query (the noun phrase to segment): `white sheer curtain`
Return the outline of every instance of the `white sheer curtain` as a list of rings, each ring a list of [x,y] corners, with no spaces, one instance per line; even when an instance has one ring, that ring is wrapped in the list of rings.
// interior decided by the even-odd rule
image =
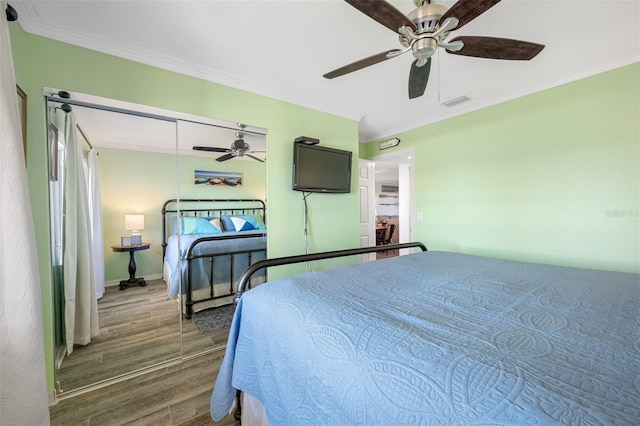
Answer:
[[[89,206],[91,226],[91,237],[92,259],[93,263],[92,268],[92,276],[95,282],[94,286],[96,290],[96,299],[103,297],[105,289],[104,268],[104,255],[102,225],[101,208],[100,173],[98,157],[97,151],[92,148],[88,155],[89,185]]]
[[[66,159],[64,196],[65,200],[64,217],[64,268],[65,318],[67,355],[72,353],[74,344],[87,345],[99,332],[96,289],[93,262],[91,235],[91,225],[89,207],[88,172],[82,149],[78,140],[76,120],[72,113],[66,115],[65,126],[65,153]]]
[[[43,336],[42,310],[37,255],[27,180],[16,94],[16,88],[8,26],[4,14],[6,3],[0,0],[0,206],[0,283],[0,425],[21,424],[48,425],[49,421]]]

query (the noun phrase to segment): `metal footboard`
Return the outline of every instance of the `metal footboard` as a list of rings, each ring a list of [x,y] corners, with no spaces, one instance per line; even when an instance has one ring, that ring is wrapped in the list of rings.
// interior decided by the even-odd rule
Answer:
[[[260,237],[264,237],[264,234],[247,232],[246,234],[229,236],[220,235],[200,238],[196,240],[190,245],[186,255],[187,269],[187,276],[185,300],[185,310],[184,317],[188,319],[193,315],[193,306],[198,303],[214,300],[234,295],[234,275],[236,268],[236,255],[245,255],[249,256],[247,261],[250,267],[252,263],[252,255],[262,253],[266,255],[266,248],[251,248],[215,253],[194,254],[194,250],[200,244],[212,241],[217,241],[229,239],[239,239]],[[209,297],[201,298],[194,301],[192,293],[193,286],[192,265],[193,261],[199,259],[208,259],[210,264],[209,275]],[[226,258],[224,262],[220,262],[228,269],[229,283],[229,291],[222,294],[216,294],[214,287],[219,284],[225,283],[215,283],[216,259]]]
[[[408,243],[404,243],[349,249],[325,252],[283,257],[261,260],[251,265],[244,271],[239,280],[238,286],[234,298],[234,304],[238,303],[243,293],[250,288],[250,280],[253,274],[262,269],[271,267],[334,258],[371,253],[390,250],[396,250],[412,248],[419,248],[423,251],[427,251],[426,247],[423,243],[417,242],[412,242]]]

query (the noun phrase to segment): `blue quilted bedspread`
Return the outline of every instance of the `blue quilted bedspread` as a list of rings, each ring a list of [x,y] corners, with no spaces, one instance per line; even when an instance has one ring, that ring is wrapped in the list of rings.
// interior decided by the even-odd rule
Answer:
[[[513,262],[452,253],[426,252],[280,279],[257,287],[244,294],[235,313],[226,352],[211,399],[211,416],[220,420],[231,409],[236,389],[249,393],[264,404],[271,425],[337,425],[464,424],[539,425],[543,424],[640,425],[640,275]]]

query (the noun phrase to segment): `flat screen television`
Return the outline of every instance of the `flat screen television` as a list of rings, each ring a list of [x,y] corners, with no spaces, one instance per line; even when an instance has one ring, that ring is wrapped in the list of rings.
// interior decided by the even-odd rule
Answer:
[[[349,193],[351,189],[351,168],[352,152],[316,145],[311,145],[303,143],[294,143],[293,156],[293,190],[308,192],[331,193]]]

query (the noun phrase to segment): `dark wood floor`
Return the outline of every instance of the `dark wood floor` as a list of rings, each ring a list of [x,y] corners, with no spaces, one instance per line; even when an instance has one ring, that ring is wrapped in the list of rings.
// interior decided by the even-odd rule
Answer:
[[[151,425],[228,425],[239,424],[230,417],[216,424],[208,417],[209,399],[224,352],[228,330],[205,335],[198,333],[190,320],[180,320],[176,300],[166,300],[166,286],[162,280],[153,280],[145,287],[132,287],[122,291],[110,286],[99,304],[100,334],[90,345],[74,348],[74,352],[64,360],[56,375],[63,391],[62,398],[57,405],[50,408],[51,425],[115,425],[128,424]],[[98,389],[65,398],[63,393],[130,371],[180,357],[182,340],[182,355],[187,356],[219,347],[216,352]]]

